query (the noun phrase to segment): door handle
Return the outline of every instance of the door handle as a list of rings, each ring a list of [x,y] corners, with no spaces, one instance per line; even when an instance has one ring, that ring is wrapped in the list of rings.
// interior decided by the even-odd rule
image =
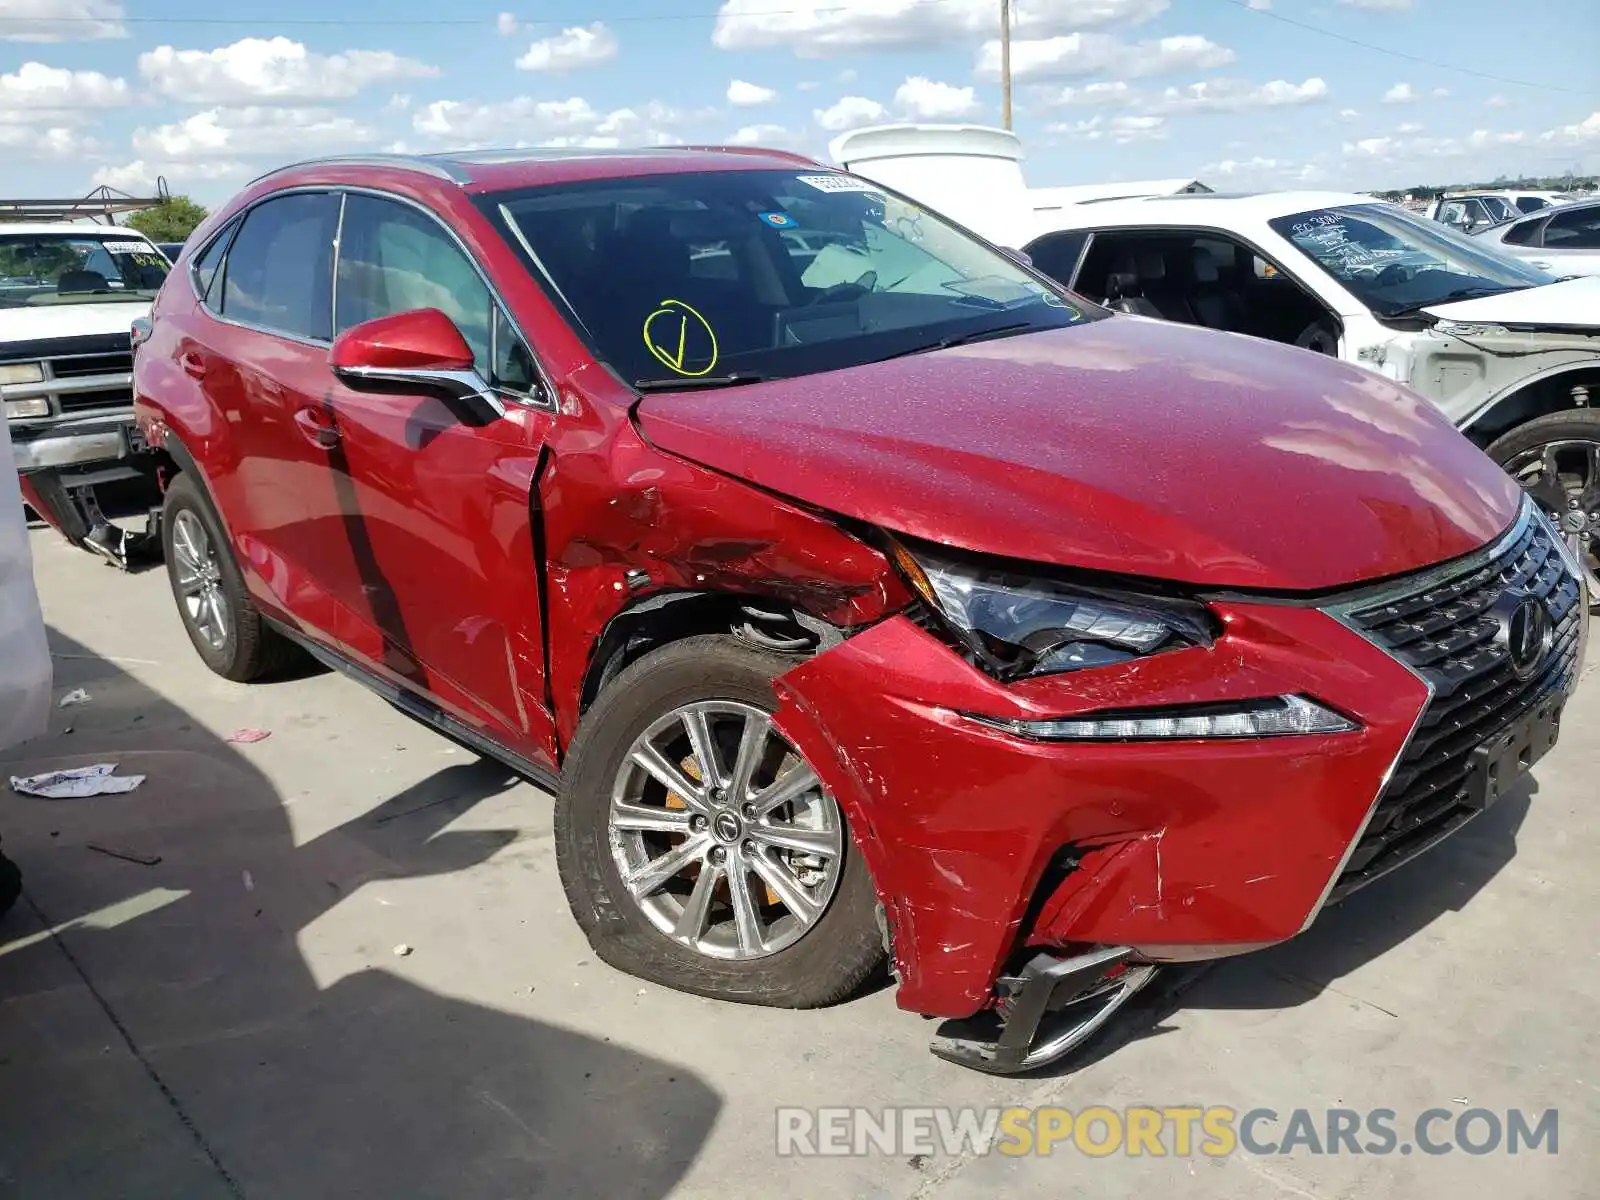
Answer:
[[[206,372],[206,365],[204,359],[193,351],[185,351],[179,357],[179,363],[184,372],[193,378],[198,379],[203,378]]]
[[[295,412],[294,419],[302,434],[313,444],[323,449],[332,449],[337,446],[341,439],[341,433],[331,417],[322,410],[305,406]]]

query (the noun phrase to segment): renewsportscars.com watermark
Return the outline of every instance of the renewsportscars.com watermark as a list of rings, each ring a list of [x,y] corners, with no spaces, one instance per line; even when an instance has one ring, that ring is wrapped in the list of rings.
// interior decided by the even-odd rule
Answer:
[[[1172,1156],[1411,1155],[1559,1153],[1559,1110],[1431,1108],[1404,1119],[1393,1109],[1298,1108],[1284,1112],[1262,1107],[1244,1110],[1220,1106],[1176,1106],[995,1108],[899,1107],[872,1109],[855,1107],[783,1108],[776,1109],[776,1151],[779,1156],[871,1156],[1047,1155],[1070,1152],[1087,1156]]]

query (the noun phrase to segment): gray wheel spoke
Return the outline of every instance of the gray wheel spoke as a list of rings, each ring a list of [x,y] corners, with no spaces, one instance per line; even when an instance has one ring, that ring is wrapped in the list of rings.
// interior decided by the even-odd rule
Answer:
[[[771,723],[765,714],[746,719],[729,784],[729,791],[735,802],[742,803],[749,798],[752,778],[767,744]]]
[[[757,953],[764,949],[761,924],[754,897],[750,891],[748,878],[743,865],[736,861],[727,874],[731,903],[734,915],[735,933],[740,951],[748,956]]]
[[[708,861],[703,866],[694,887],[674,928],[673,936],[677,939],[692,945],[700,939],[704,932],[712,898],[717,885],[723,874],[723,868]]]
[[[748,831],[750,837],[761,843],[777,848],[818,855],[825,858],[835,858],[839,852],[835,834],[831,831],[811,829],[795,825],[775,825],[764,824],[751,826]]]
[[[683,722],[689,737],[694,757],[701,770],[702,778],[709,789],[721,789],[727,787],[727,778],[723,770],[704,711],[693,709],[683,713]]]
[[[793,767],[752,799],[756,817],[763,817],[785,803],[798,799],[821,784],[815,773],[808,765],[802,763]]]
[[[639,743],[630,756],[632,761],[649,774],[671,793],[676,794],[694,811],[705,812],[706,808],[702,787],[693,781],[654,747],[646,743]]]
[[[180,593],[185,598],[192,598],[203,590],[206,583],[194,573],[179,572],[176,582]]]
[[[218,644],[227,637],[229,627],[227,613],[223,598],[218,589],[212,588],[206,595]]]
[[[613,807],[612,824],[619,829],[672,833],[688,833],[690,816],[689,810],[676,810],[658,806],[618,803]]]
[[[641,899],[652,894],[683,869],[703,856],[707,847],[707,839],[702,836],[691,836],[685,842],[643,865],[636,872],[624,878],[625,885],[634,896]]]
[[[778,897],[794,917],[804,925],[810,925],[818,915],[819,907],[791,872],[782,864],[758,852],[747,859],[756,873]]]

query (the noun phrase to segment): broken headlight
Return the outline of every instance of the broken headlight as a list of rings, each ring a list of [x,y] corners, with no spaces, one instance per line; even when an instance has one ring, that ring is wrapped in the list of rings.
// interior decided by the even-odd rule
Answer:
[[[897,543],[893,555],[913,587],[968,649],[979,666],[1002,680],[1060,673],[1117,663],[1174,648],[1209,646],[1215,637],[1215,622],[1204,605],[1192,600],[1076,586],[956,559],[925,547],[910,548]]]

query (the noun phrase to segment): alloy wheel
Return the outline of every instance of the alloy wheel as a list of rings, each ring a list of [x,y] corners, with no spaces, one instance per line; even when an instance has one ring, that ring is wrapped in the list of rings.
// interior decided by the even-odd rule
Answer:
[[[221,650],[230,636],[232,625],[227,598],[222,589],[222,576],[216,548],[202,522],[190,511],[181,511],[175,518],[172,540],[176,589],[187,621],[213,650]]]
[[[654,722],[632,745],[614,781],[607,817],[611,852],[627,894],[659,931],[683,946],[711,958],[742,961],[766,957],[793,945],[819,921],[838,885],[844,854],[844,824],[839,808],[802,755],[774,729],[767,712],[732,700],[681,705]]]
[[[1600,603],[1600,440],[1560,439],[1535,446],[1512,458],[1505,467],[1553,519],[1584,570],[1591,603]]]

